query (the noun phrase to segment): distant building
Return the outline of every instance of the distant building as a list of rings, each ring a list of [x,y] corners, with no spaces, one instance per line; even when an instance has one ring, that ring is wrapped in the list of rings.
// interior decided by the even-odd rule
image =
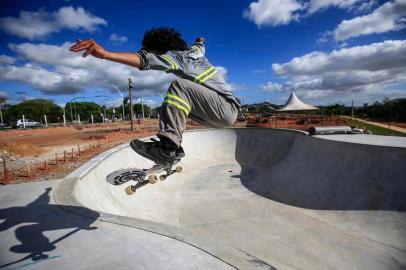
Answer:
[[[296,96],[294,92],[292,92],[289,97],[287,101],[284,106],[277,111],[295,111],[314,110],[318,110],[318,108],[308,104],[306,104],[299,100],[297,96]]]

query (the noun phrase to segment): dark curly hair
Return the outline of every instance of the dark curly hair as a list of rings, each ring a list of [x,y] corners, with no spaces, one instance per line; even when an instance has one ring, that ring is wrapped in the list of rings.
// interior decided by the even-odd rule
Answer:
[[[155,27],[150,30],[145,32],[142,42],[142,49],[151,52],[159,54],[164,54],[168,51],[175,50],[182,51],[187,50],[187,43],[181,38],[181,34],[173,28],[164,28],[166,27],[158,28]]]

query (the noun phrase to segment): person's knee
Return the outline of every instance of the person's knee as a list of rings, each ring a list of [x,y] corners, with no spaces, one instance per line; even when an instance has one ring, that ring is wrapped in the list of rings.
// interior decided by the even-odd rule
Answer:
[[[233,125],[235,121],[236,120],[232,119],[228,118],[229,119],[225,119],[227,120],[223,122],[223,127],[226,128],[224,127],[229,127]]]
[[[227,127],[232,126],[235,122],[237,118],[237,114],[232,114],[228,115],[224,120],[224,124],[226,128]]]
[[[175,79],[175,80],[171,82],[170,87],[169,85],[168,93],[176,94],[179,93],[184,92],[185,88],[184,83],[184,79]]]

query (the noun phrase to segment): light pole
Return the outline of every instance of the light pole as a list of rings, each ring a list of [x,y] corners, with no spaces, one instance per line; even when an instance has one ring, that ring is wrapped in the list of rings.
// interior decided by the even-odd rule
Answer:
[[[77,98],[73,98],[70,102],[71,112],[71,121],[73,121],[72,112],[72,105],[71,103],[76,100],[78,99],[85,98],[87,97],[75,97]],[[75,103],[73,103],[74,105],[75,118],[77,119],[77,115]]]
[[[144,114],[144,106],[143,99],[143,95],[141,95],[141,99],[142,113],[142,117],[143,121],[145,117]]]
[[[2,108],[2,104],[0,104],[0,113],[1,123],[3,126],[3,121]]]
[[[99,95],[94,97],[98,98],[103,97],[105,98],[105,102],[108,100],[113,100],[112,97],[111,97],[104,95]],[[104,117],[105,119],[106,117],[106,105],[103,105]],[[104,123],[104,118],[103,121]]]
[[[134,131],[133,118],[133,109],[132,100],[131,89],[134,85],[130,77],[128,80],[128,87],[130,103],[130,113],[131,123],[130,121],[131,125],[131,131]]]
[[[72,108],[72,99],[69,103],[70,107],[71,116],[70,120],[71,118],[71,123],[73,121],[73,117]]]
[[[124,102],[124,96],[117,86],[116,87],[113,83],[112,85],[115,89],[117,92],[118,90],[118,92],[122,98],[122,119],[124,123],[124,105],[125,107]]]

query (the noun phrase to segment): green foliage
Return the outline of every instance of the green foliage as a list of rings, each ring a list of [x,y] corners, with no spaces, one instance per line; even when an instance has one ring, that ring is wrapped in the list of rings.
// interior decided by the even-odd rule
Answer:
[[[26,119],[31,119],[39,122],[44,123],[44,115],[47,115],[48,122],[58,122],[58,118],[61,118],[62,113],[62,109],[52,101],[44,99],[33,99],[31,100],[26,100],[21,103],[14,105],[9,106],[6,111],[5,118],[4,116],[6,122],[10,123],[17,120],[22,118],[22,115],[24,115]]]
[[[323,114],[331,116],[338,115],[351,115],[351,107],[346,107],[345,105],[339,104],[335,104],[327,106],[319,106],[319,107],[322,111]]]
[[[370,131],[375,135],[379,135],[396,136],[401,136],[406,137],[406,134],[401,132],[385,128],[377,126],[364,123],[356,120],[345,118],[344,121],[345,121],[347,125],[354,127],[363,129],[365,128]]]
[[[161,107],[162,109],[162,106],[158,106],[158,107],[152,109],[151,113],[151,117],[154,118],[159,118]]]
[[[68,119],[73,120],[77,120],[77,115],[79,114],[82,121],[84,120],[88,120],[91,116],[91,115],[95,116],[99,116],[103,112],[101,106],[94,102],[71,102],[73,103],[68,102],[65,106],[65,111],[67,118]]]
[[[390,100],[389,98],[386,98],[381,102],[378,101],[371,105],[364,103],[363,106],[357,107],[356,105],[354,108],[354,117],[369,118],[382,121],[389,121],[406,122],[406,98]],[[347,106],[339,104],[335,104],[333,105],[325,106],[318,107],[327,115],[351,115],[352,111],[351,106]]]
[[[359,115],[363,117],[373,118],[374,119],[378,119],[382,121],[391,121],[406,122],[406,99],[401,99],[389,100],[387,97],[384,101],[380,102],[376,102],[372,105],[363,107],[358,109]]]
[[[7,98],[3,96],[0,96],[0,105],[3,105],[7,103]]]
[[[244,109],[250,113],[253,113],[262,115],[266,116],[271,115],[274,110],[274,108],[277,108],[277,106],[273,104],[266,102],[265,103],[257,104],[250,105],[244,106]]]
[[[142,104],[140,103],[135,103],[137,104],[133,104],[134,112],[134,113],[136,117],[142,117]],[[150,107],[147,105],[145,104],[143,105],[144,109],[144,113],[145,117],[146,117],[150,116],[152,111]]]
[[[4,122],[11,123],[17,119],[21,119],[24,114],[26,118],[44,123],[44,114],[46,114],[49,123],[62,122],[63,109],[50,100],[44,99],[35,99],[29,100],[13,105],[7,104],[5,99],[0,99],[0,103],[2,106],[2,111]],[[376,102],[372,104],[364,103],[363,106],[354,107],[354,117],[368,118],[380,121],[389,121],[406,122],[406,98],[392,100],[386,98],[380,102]],[[90,115],[97,116],[104,112],[103,107],[94,102],[68,102],[65,107],[65,113],[68,120],[76,120],[78,113],[82,121],[90,119]],[[340,104],[334,104],[327,106],[319,106],[321,110],[317,111],[318,114],[331,115],[351,115],[352,110],[351,106],[347,106]],[[243,109],[252,113],[264,115],[268,115],[272,114],[271,106],[278,109],[277,105],[266,102],[258,104],[245,105]],[[158,118],[161,107],[153,108],[144,104],[144,111],[145,117],[149,117]],[[135,116],[142,116],[142,105],[139,103],[133,105]],[[116,112],[116,118],[119,118],[122,113],[122,107],[120,106],[115,108]],[[112,108],[106,108],[106,112],[109,119],[112,115]],[[125,112],[127,118],[129,106],[125,106]]]

